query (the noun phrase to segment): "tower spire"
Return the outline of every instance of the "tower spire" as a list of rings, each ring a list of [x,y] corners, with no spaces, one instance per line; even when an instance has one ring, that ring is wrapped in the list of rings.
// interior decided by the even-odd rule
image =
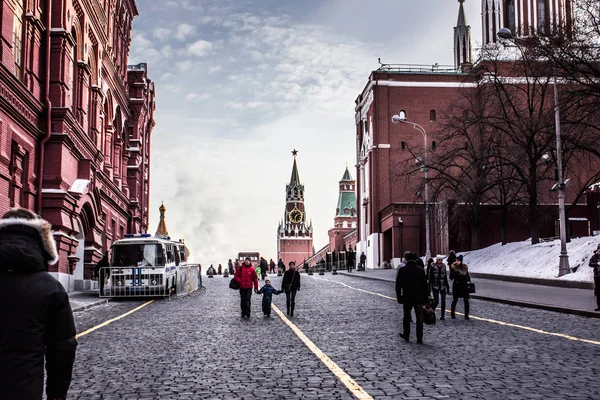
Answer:
[[[299,186],[300,184],[299,174],[297,166],[296,158],[298,151],[294,149],[292,152],[294,159],[293,167],[291,176],[290,181],[290,186]]]
[[[167,231],[165,216],[166,208],[162,202],[161,201],[161,205],[159,209],[160,215],[160,219],[155,236],[161,238],[168,238],[169,236],[168,229]]]
[[[468,67],[472,65],[471,40],[471,27],[467,25],[464,7],[464,0],[458,0],[459,4],[459,11],[457,25],[454,29],[454,44],[455,64],[455,68],[461,68],[464,72]]]

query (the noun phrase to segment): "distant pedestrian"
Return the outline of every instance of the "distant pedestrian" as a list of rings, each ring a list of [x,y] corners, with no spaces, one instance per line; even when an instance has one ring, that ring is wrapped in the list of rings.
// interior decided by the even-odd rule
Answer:
[[[275,272],[276,274],[276,265],[274,261],[272,260],[274,259],[270,259],[269,265],[270,269],[269,272],[274,274]]]
[[[360,262],[361,270],[364,271],[365,271],[366,265],[366,256],[364,252],[362,252],[360,258]]]
[[[304,269],[306,273],[308,273],[309,267],[308,263],[305,260],[303,264],[303,269]]]
[[[209,268],[207,270],[207,276],[212,277],[214,275],[216,275],[216,271],[212,264],[211,264]]]
[[[428,284],[433,294],[434,303],[432,308],[435,310],[440,302],[441,297],[441,313],[440,320],[445,320],[446,294],[449,290],[449,283],[447,278],[446,267],[442,260],[442,257],[438,256],[435,263],[432,263],[429,269],[428,276]]]
[[[455,310],[459,298],[463,298],[464,304],[464,311],[465,319],[468,320],[470,311],[468,283],[471,280],[468,271],[468,265],[462,262],[464,256],[460,255],[455,260],[450,269],[450,278],[453,282],[452,290],[453,296],[453,300],[451,306],[451,318],[455,319]]]
[[[233,274],[235,273],[234,266],[231,258],[230,260],[229,258],[228,263],[229,274]]]
[[[404,317],[403,315],[403,331],[400,335],[404,340],[408,342],[410,337],[410,322],[412,309],[415,309],[416,319],[416,331],[417,343],[423,343],[423,305],[428,302],[428,290],[425,273],[424,269],[418,265],[416,261],[417,257],[413,252],[406,255],[406,265],[398,269],[395,286],[398,304],[403,304]]]
[[[589,266],[593,268],[594,276],[594,284],[595,286],[594,293],[597,299],[597,307],[594,311],[600,311],[600,243],[594,253],[589,262]]]
[[[269,265],[266,259],[262,257],[260,259],[260,265],[262,278],[265,279],[268,274]]]
[[[257,276],[258,279],[262,279],[262,273],[260,265],[257,265],[255,268],[255,269]]]
[[[300,277],[300,273],[296,269],[295,261],[294,263],[293,261],[289,263],[289,268],[285,272],[283,276],[282,283],[282,291],[284,291],[286,295],[286,299],[287,315],[292,316],[292,318],[294,314],[296,293],[300,290],[301,284]]]
[[[265,280],[265,284],[257,293],[263,295],[262,302],[262,307],[263,313],[265,317],[270,317],[271,313],[272,299],[272,294],[278,295],[283,292],[277,290],[271,286],[271,282],[268,278]]]
[[[47,399],[65,399],[70,385],[77,344],[75,337],[76,332],[72,312],[67,294],[62,285],[47,272],[48,266],[58,262],[57,250],[50,224],[27,209],[13,209],[4,214],[0,222],[0,305],[0,395],[1,399],[40,400],[43,396],[45,382]]]
[[[249,257],[247,257],[241,267],[236,270],[234,278],[237,282],[240,288],[241,311],[242,317],[250,318],[251,304],[252,288],[256,291],[258,290],[258,280],[256,272],[252,265]]]
[[[98,281],[99,291],[100,296],[104,296],[104,289],[106,277],[108,276],[106,267],[107,269],[109,266],[109,254],[107,250],[104,255],[102,259],[97,263],[94,269],[94,275]]]
[[[217,273],[218,275],[222,275],[223,269],[222,270],[222,265],[220,264],[219,263]]]
[[[456,260],[455,250],[451,250],[450,249],[449,254],[446,260],[447,265],[450,267],[453,265]]]
[[[435,261],[433,258],[429,258],[428,262],[427,260],[426,274],[427,279],[429,279],[429,274],[431,266]]]
[[[277,265],[278,267],[278,273],[284,273],[285,269],[286,269],[285,265],[282,260],[281,258],[280,258]]]
[[[421,257],[417,257],[416,260],[415,260],[418,265],[425,270],[425,265],[422,258]]]

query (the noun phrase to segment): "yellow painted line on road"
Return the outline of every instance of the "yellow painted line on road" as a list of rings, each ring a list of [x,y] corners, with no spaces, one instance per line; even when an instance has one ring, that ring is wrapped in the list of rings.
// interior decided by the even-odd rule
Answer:
[[[343,370],[332,360],[324,353],[296,326],[272,303],[272,308],[284,322],[302,341],[317,357],[322,362],[326,365],[329,369],[348,389],[357,399],[366,400],[373,400],[372,396],[370,395],[359,385]]]
[[[114,322],[134,313],[150,304],[156,300],[151,300],[121,315],[112,319],[106,321],[87,330],[80,333],[75,336],[76,339],[86,335],[95,331]]]
[[[471,319],[487,322],[510,327],[521,329],[545,335],[558,337],[566,339],[600,346],[600,341],[579,338],[574,336],[560,333],[547,331],[535,328],[486,318],[470,315]],[[369,291],[353,287],[344,283],[323,278],[314,277],[314,279],[323,280],[329,282],[335,283],[340,285],[357,291],[375,295],[392,300],[397,301],[397,298],[383,295],[379,293]],[[461,313],[456,312],[457,315],[465,315]],[[446,310],[449,314],[452,310]]]

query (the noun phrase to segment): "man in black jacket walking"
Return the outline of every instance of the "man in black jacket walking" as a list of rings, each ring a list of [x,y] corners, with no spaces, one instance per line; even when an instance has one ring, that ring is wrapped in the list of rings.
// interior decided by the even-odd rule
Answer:
[[[46,397],[51,400],[66,398],[71,379],[76,347],[75,330],[73,316],[67,294],[61,284],[47,272],[47,267],[59,260],[50,224],[46,221],[37,218],[35,214],[25,209],[15,209],[7,212],[0,221],[0,305],[0,391],[0,399],[38,400],[42,399],[44,388],[44,358],[46,363]]]
[[[406,266],[398,269],[396,281],[396,291],[398,304],[403,304],[404,311],[403,324],[404,332],[400,335],[405,341],[409,342],[410,332],[410,316],[413,308],[415,309],[416,317],[416,329],[417,343],[423,343],[423,323],[422,312],[423,306],[428,300],[428,290],[425,272],[423,268],[418,265],[416,261],[417,257],[413,252],[406,255]]]

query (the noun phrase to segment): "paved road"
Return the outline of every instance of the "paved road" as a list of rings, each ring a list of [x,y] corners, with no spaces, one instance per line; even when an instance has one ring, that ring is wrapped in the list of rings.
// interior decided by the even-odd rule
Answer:
[[[425,328],[425,345],[417,345],[413,336],[409,344],[398,337],[401,324],[401,308],[395,301],[394,284],[345,276],[303,276],[295,315],[290,321],[342,370],[341,374],[347,374],[374,399],[599,399],[600,320],[473,300],[471,308],[474,318],[439,321],[436,326]],[[251,320],[240,319],[238,293],[227,288],[228,278],[204,279],[205,290],[180,299],[157,301],[128,316],[80,338],[75,371],[69,398],[96,399],[257,399],[354,399],[353,394],[275,313],[270,319],[263,318],[258,294],[253,296]],[[79,312],[75,315],[79,332],[139,306],[144,301],[121,301]],[[274,296],[274,304],[285,311],[285,295]],[[272,277],[275,287],[279,287],[281,278]],[[570,334],[570,339],[549,333]]]

